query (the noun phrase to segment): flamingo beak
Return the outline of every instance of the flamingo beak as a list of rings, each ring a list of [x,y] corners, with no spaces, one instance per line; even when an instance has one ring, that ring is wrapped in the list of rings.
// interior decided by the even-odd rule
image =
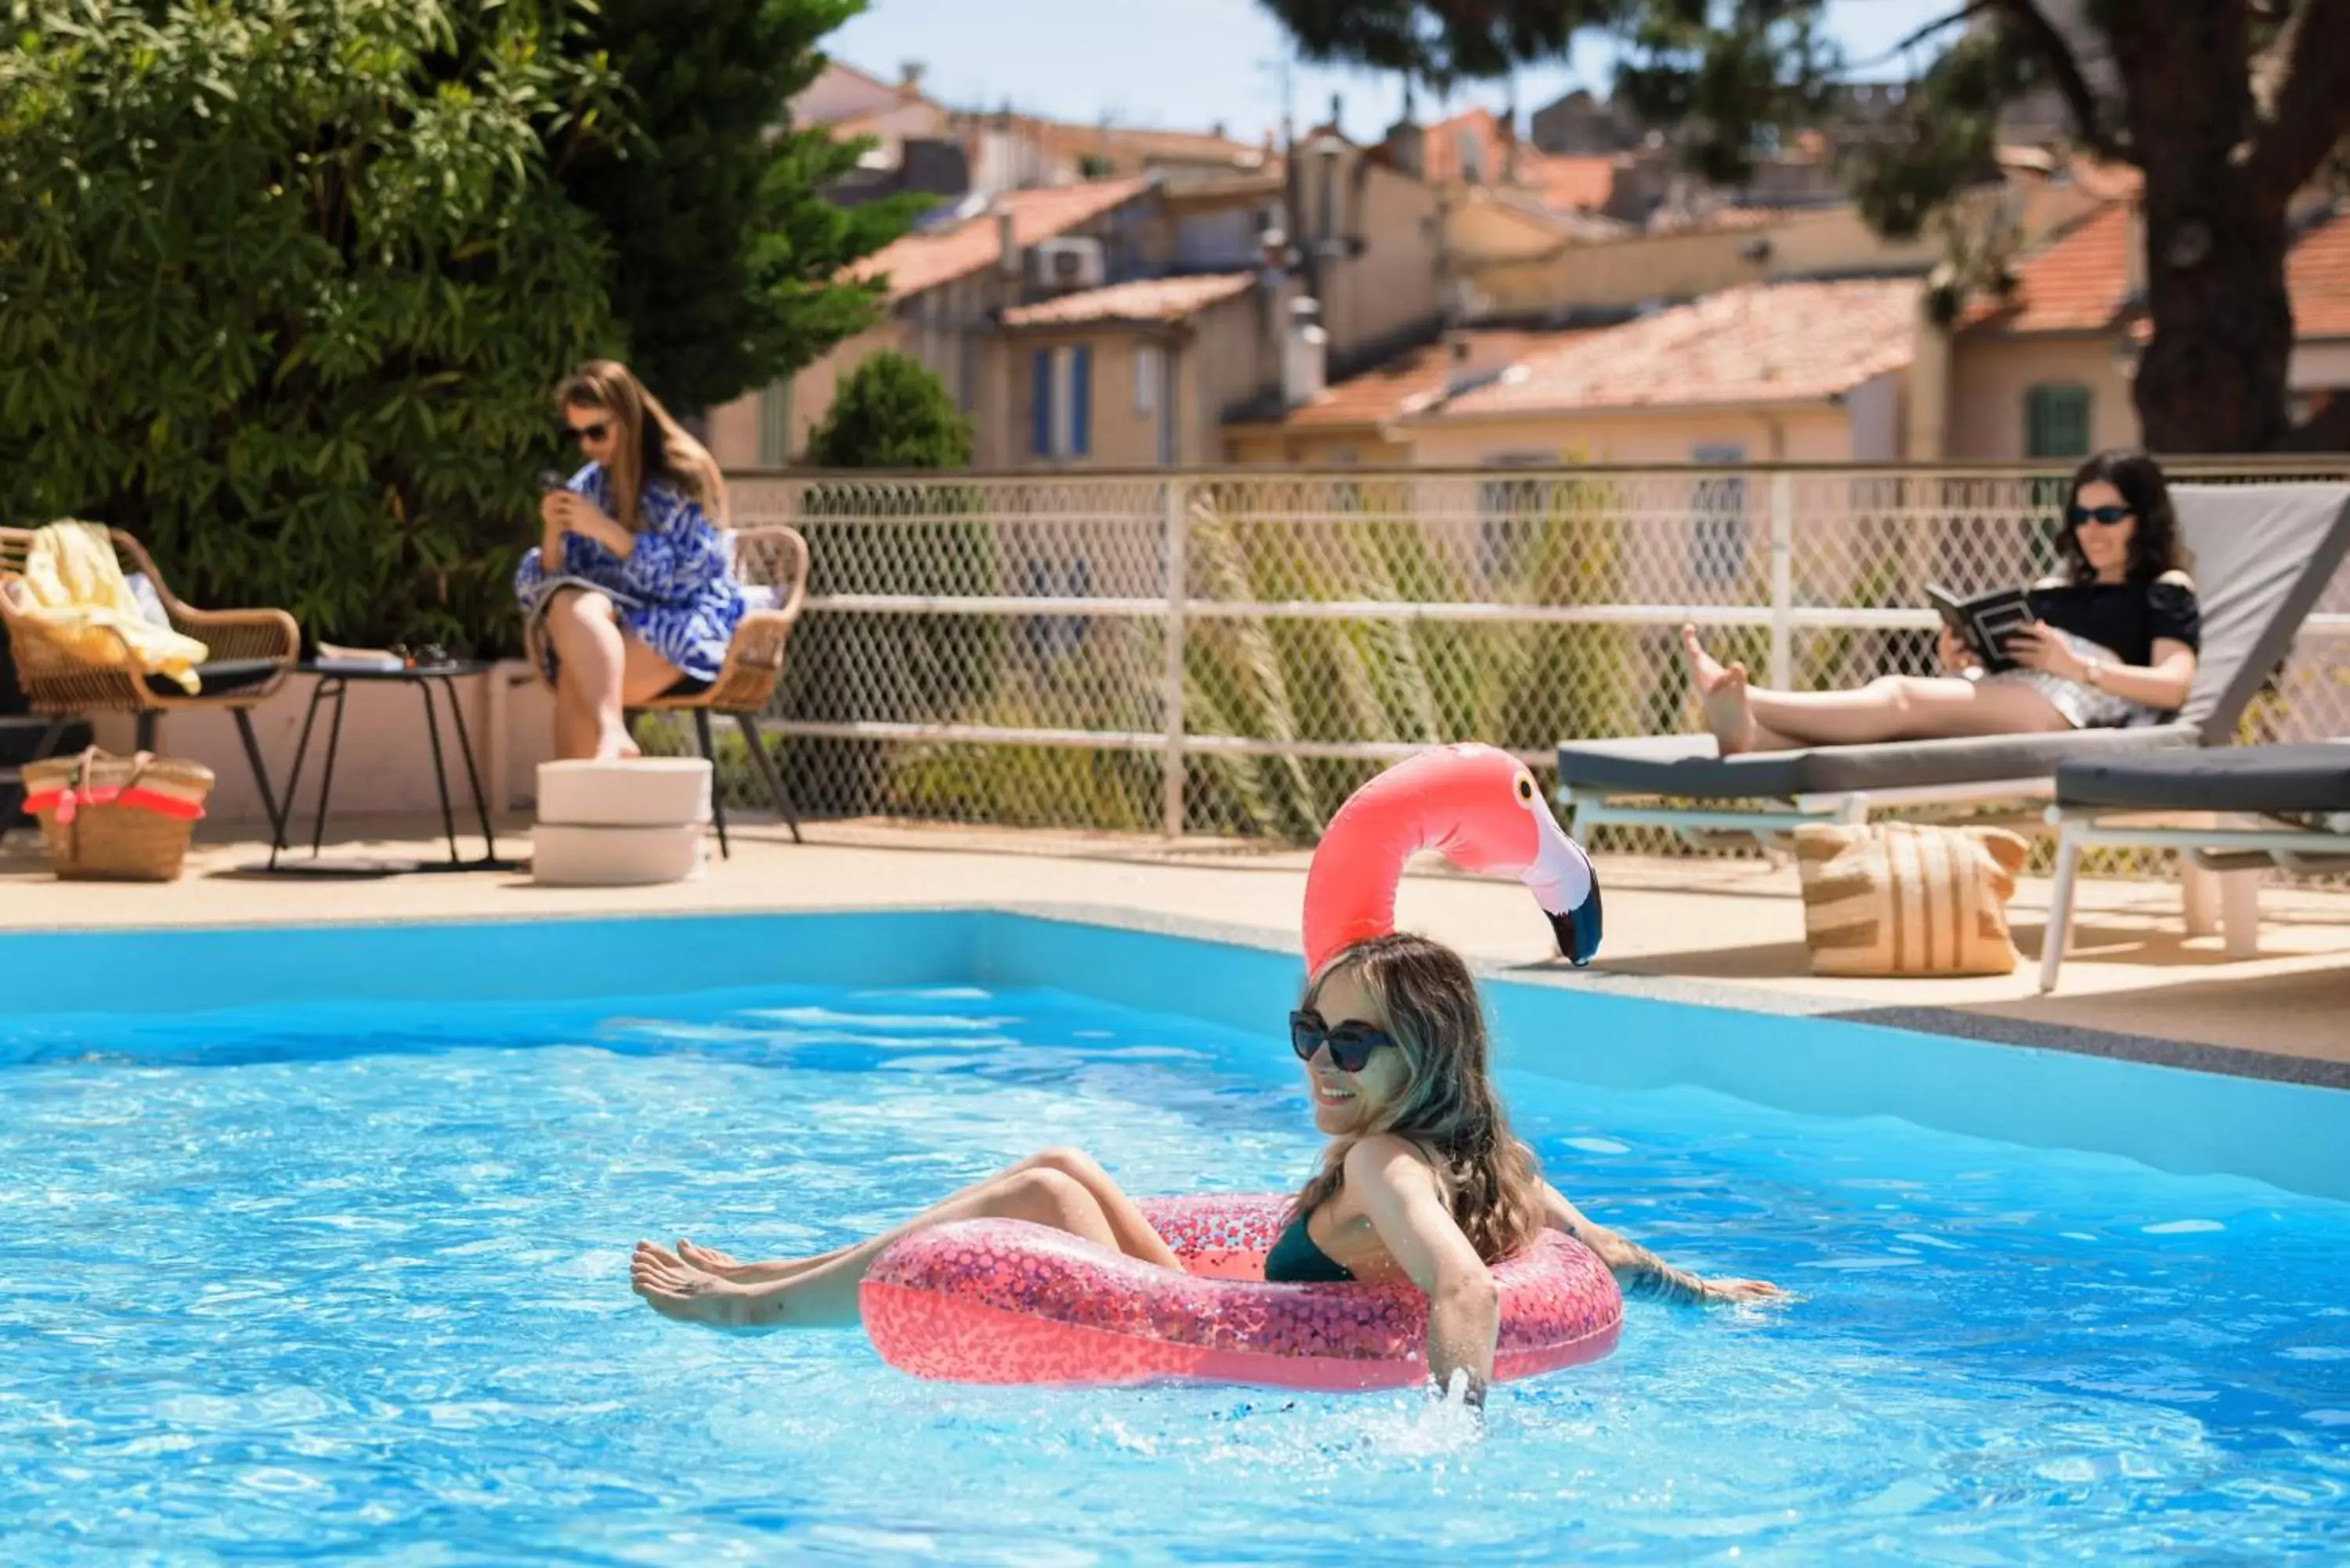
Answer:
[[[1602,935],[1602,903],[1595,869],[1586,853],[1566,836],[1548,812],[1536,805],[1532,814],[1536,817],[1538,845],[1536,859],[1519,876],[1550,919],[1560,953],[1577,968],[1587,964],[1596,953]]]

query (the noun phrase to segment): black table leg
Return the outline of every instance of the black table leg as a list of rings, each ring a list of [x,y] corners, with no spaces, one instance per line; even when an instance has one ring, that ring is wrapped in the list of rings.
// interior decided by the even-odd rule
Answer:
[[[453,678],[442,677],[443,694],[449,704],[467,776],[485,842],[484,867],[497,862],[494,831],[483,786],[477,771],[459,695],[454,690]]]
[[[317,858],[322,846],[324,824],[327,819],[332,783],[338,750],[339,733],[343,724],[346,705],[347,683],[338,681],[332,695],[335,705],[314,826],[312,857]]]
[[[245,744],[273,825],[273,841],[267,869],[275,870],[286,841],[319,702],[327,681],[322,678],[313,685],[286,792],[286,805],[282,812],[269,797],[269,787],[260,773],[261,765],[257,742],[252,732],[249,712],[242,709],[234,711]]]
[[[462,866],[462,857],[457,844],[452,808],[447,783],[443,753],[439,738],[437,714],[429,680],[419,680],[413,683],[422,698],[428,736],[434,763],[436,786],[452,866]]]

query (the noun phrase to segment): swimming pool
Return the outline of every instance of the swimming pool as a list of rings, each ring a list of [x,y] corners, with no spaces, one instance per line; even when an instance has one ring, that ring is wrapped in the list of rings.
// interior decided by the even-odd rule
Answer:
[[[643,1234],[788,1252],[836,1244],[1043,1142],[1086,1144],[1138,1191],[1290,1186],[1317,1147],[1276,1022],[1286,961],[1153,937],[908,917],[39,940],[14,950],[72,997],[75,963],[112,956],[109,1011],[0,1012],[0,1526],[36,1562],[162,1554],[658,1562],[796,1554],[995,1562],[1373,1560],[1440,1550],[1513,1557],[2010,1560],[2093,1552],[2248,1560],[2350,1542],[2350,1202],[2225,1173],[2168,1174],[2116,1155],[1988,1140],[1883,1114],[1825,1114],[1721,1092],[1736,1061],[1776,1052],[1783,1099],[1877,1093],[1803,1023],[1498,986],[1507,1087],[1518,1121],[1569,1195],[1679,1262],[1778,1278],[1806,1296],[1783,1314],[1684,1314],[1638,1303],[1608,1362],[1496,1392],[1488,1437],[1471,1444],[1409,1400],[1188,1388],[1055,1392],[927,1386],[889,1372],[854,1333],[737,1339],[665,1323],[626,1293],[626,1246]],[[2323,1092],[2168,1074],[2136,1090],[2119,1064],[1974,1047],[1987,1074],[2086,1073],[2146,1115],[2171,1087],[2283,1116],[2272,1142],[2340,1125]],[[661,994],[594,995],[619,966],[554,961],[610,941],[659,951]],[[1181,1002],[1180,1015],[1039,983],[1076,952],[1069,983]],[[833,983],[742,982],[753,950],[775,971]],[[1565,1071],[1642,1054],[1609,1082]],[[1917,1038],[1856,1030],[1883,1056]]]

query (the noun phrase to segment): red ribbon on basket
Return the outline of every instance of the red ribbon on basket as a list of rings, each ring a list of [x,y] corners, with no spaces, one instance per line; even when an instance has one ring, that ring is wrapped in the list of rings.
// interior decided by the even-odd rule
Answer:
[[[201,804],[135,784],[125,786],[65,787],[28,795],[22,807],[31,814],[53,810],[55,822],[61,826],[73,821],[82,805],[96,806],[118,805],[183,820],[200,820],[205,814]]]

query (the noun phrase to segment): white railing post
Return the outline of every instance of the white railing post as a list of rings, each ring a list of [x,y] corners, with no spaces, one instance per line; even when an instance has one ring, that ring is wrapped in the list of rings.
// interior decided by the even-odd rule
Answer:
[[[1168,837],[1180,837],[1185,826],[1184,699],[1190,481],[1171,474],[1164,485],[1164,548],[1165,589],[1163,704],[1164,744],[1161,753],[1162,780],[1162,831]]]
[[[1792,639],[1794,600],[1792,558],[1794,537],[1794,512],[1793,474],[1783,470],[1773,474],[1770,502],[1770,531],[1771,611],[1769,651],[1769,685],[1784,691],[1793,685]]]

